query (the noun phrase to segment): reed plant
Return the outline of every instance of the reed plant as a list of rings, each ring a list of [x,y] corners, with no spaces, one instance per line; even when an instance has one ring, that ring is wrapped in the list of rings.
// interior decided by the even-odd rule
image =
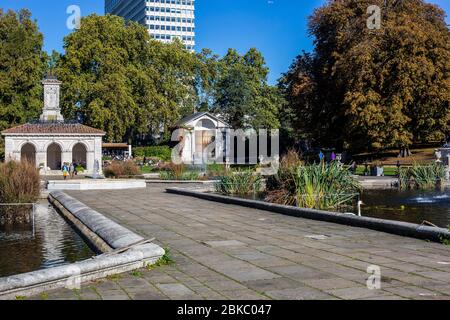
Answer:
[[[282,160],[278,174],[268,180],[266,201],[286,205],[295,205],[301,207],[326,210],[339,208],[348,205],[358,196],[361,191],[360,185],[352,176],[349,170],[341,166],[335,162],[328,164],[323,163],[317,164],[303,164],[299,157],[296,161],[292,154]]]
[[[170,163],[165,165],[159,173],[161,180],[172,180],[187,181],[200,180],[200,172],[196,170],[190,170],[183,164],[178,164]]]
[[[323,163],[303,166],[299,166],[294,173],[293,178],[296,194],[295,194],[297,206],[301,207],[319,209],[335,209],[343,205],[350,203],[361,190],[357,181],[353,179],[347,169],[342,168],[335,163],[327,165]]]
[[[241,170],[243,171],[230,172],[218,178],[218,180],[215,184],[215,191],[222,194],[229,195],[235,195],[245,197],[253,194],[254,195],[261,191],[262,187],[263,180],[261,176],[257,174],[250,170]]]
[[[10,161],[12,162],[0,163],[0,203],[14,204],[27,203],[25,204],[35,203],[39,198],[41,186],[40,185],[40,178],[38,170],[34,165],[26,161],[18,162]],[[0,206],[0,224],[20,222],[25,222],[29,220],[30,207],[27,205],[25,206]]]
[[[438,188],[442,188],[445,175],[445,168],[441,165],[436,163],[425,165],[415,164],[410,168],[403,168],[400,170],[399,179],[400,187],[403,189],[419,189],[426,190]]]

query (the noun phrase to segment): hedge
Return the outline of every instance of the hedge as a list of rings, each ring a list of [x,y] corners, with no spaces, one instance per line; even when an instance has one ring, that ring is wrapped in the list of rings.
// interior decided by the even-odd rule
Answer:
[[[167,146],[152,146],[148,147],[137,147],[133,149],[133,153],[135,157],[155,157],[160,159],[163,161],[170,161],[171,159],[171,149]]]

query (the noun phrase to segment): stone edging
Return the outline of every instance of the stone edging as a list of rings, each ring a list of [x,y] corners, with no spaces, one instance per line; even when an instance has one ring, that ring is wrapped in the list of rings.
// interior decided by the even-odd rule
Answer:
[[[217,182],[218,181],[210,180],[169,180],[151,179],[147,179],[145,180],[147,184],[192,184],[211,185]]]
[[[362,217],[311,209],[299,208],[269,203],[261,201],[243,199],[215,194],[188,190],[177,188],[169,188],[165,190],[169,193],[194,197],[206,200],[223,203],[236,205],[278,213],[291,216],[321,221],[334,223],[357,227],[365,228],[388,233],[437,242],[441,242],[443,238],[450,238],[450,232],[446,229],[426,226],[404,222],[387,220],[368,217]]]
[[[64,287],[69,285],[73,286],[74,282],[83,282],[103,278],[109,275],[126,272],[156,263],[166,252],[158,245],[150,243],[135,246],[121,253],[100,255],[94,258],[67,265],[6,277],[0,279],[0,300],[13,299],[18,296],[34,295],[47,290]],[[103,253],[107,253],[115,249],[125,248],[144,239],[140,236],[91,209],[75,199],[60,191],[56,191],[49,194],[49,200],[87,239],[99,250]]]

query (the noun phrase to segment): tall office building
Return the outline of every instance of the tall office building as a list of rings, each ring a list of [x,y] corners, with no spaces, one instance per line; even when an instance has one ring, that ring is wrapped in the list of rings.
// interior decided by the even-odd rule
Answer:
[[[126,20],[132,20],[141,23],[147,27],[152,38],[164,42],[170,42],[175,38],[179,38],[188,50],[194,50],[195,42],[195,0],[105,0],[105,13],[110,14],[117,15],[122,17]]]

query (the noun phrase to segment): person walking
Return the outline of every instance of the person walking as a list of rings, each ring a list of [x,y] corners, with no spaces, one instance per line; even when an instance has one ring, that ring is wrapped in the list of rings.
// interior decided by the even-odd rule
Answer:
[[[77,176],[78,172],[77,168],[78,166],[78,164],[74,162],[73,165],[74,163],[74,176]]]
[[[331,153],[331,160],[332,162],[336,160],[336,155],[334,151]]]
[[[69,173],[69,169],[67,163],[64,163],[62,167],[63,176],[64,180],[66,180]]]
[[[320,162],[324,161],[324,152],[323,154],[322,149],[319,154],[319,158]]]
[[[69,168],[69,170],[70,178],[74,178],[75,168],[74,162],[71,162]]]

